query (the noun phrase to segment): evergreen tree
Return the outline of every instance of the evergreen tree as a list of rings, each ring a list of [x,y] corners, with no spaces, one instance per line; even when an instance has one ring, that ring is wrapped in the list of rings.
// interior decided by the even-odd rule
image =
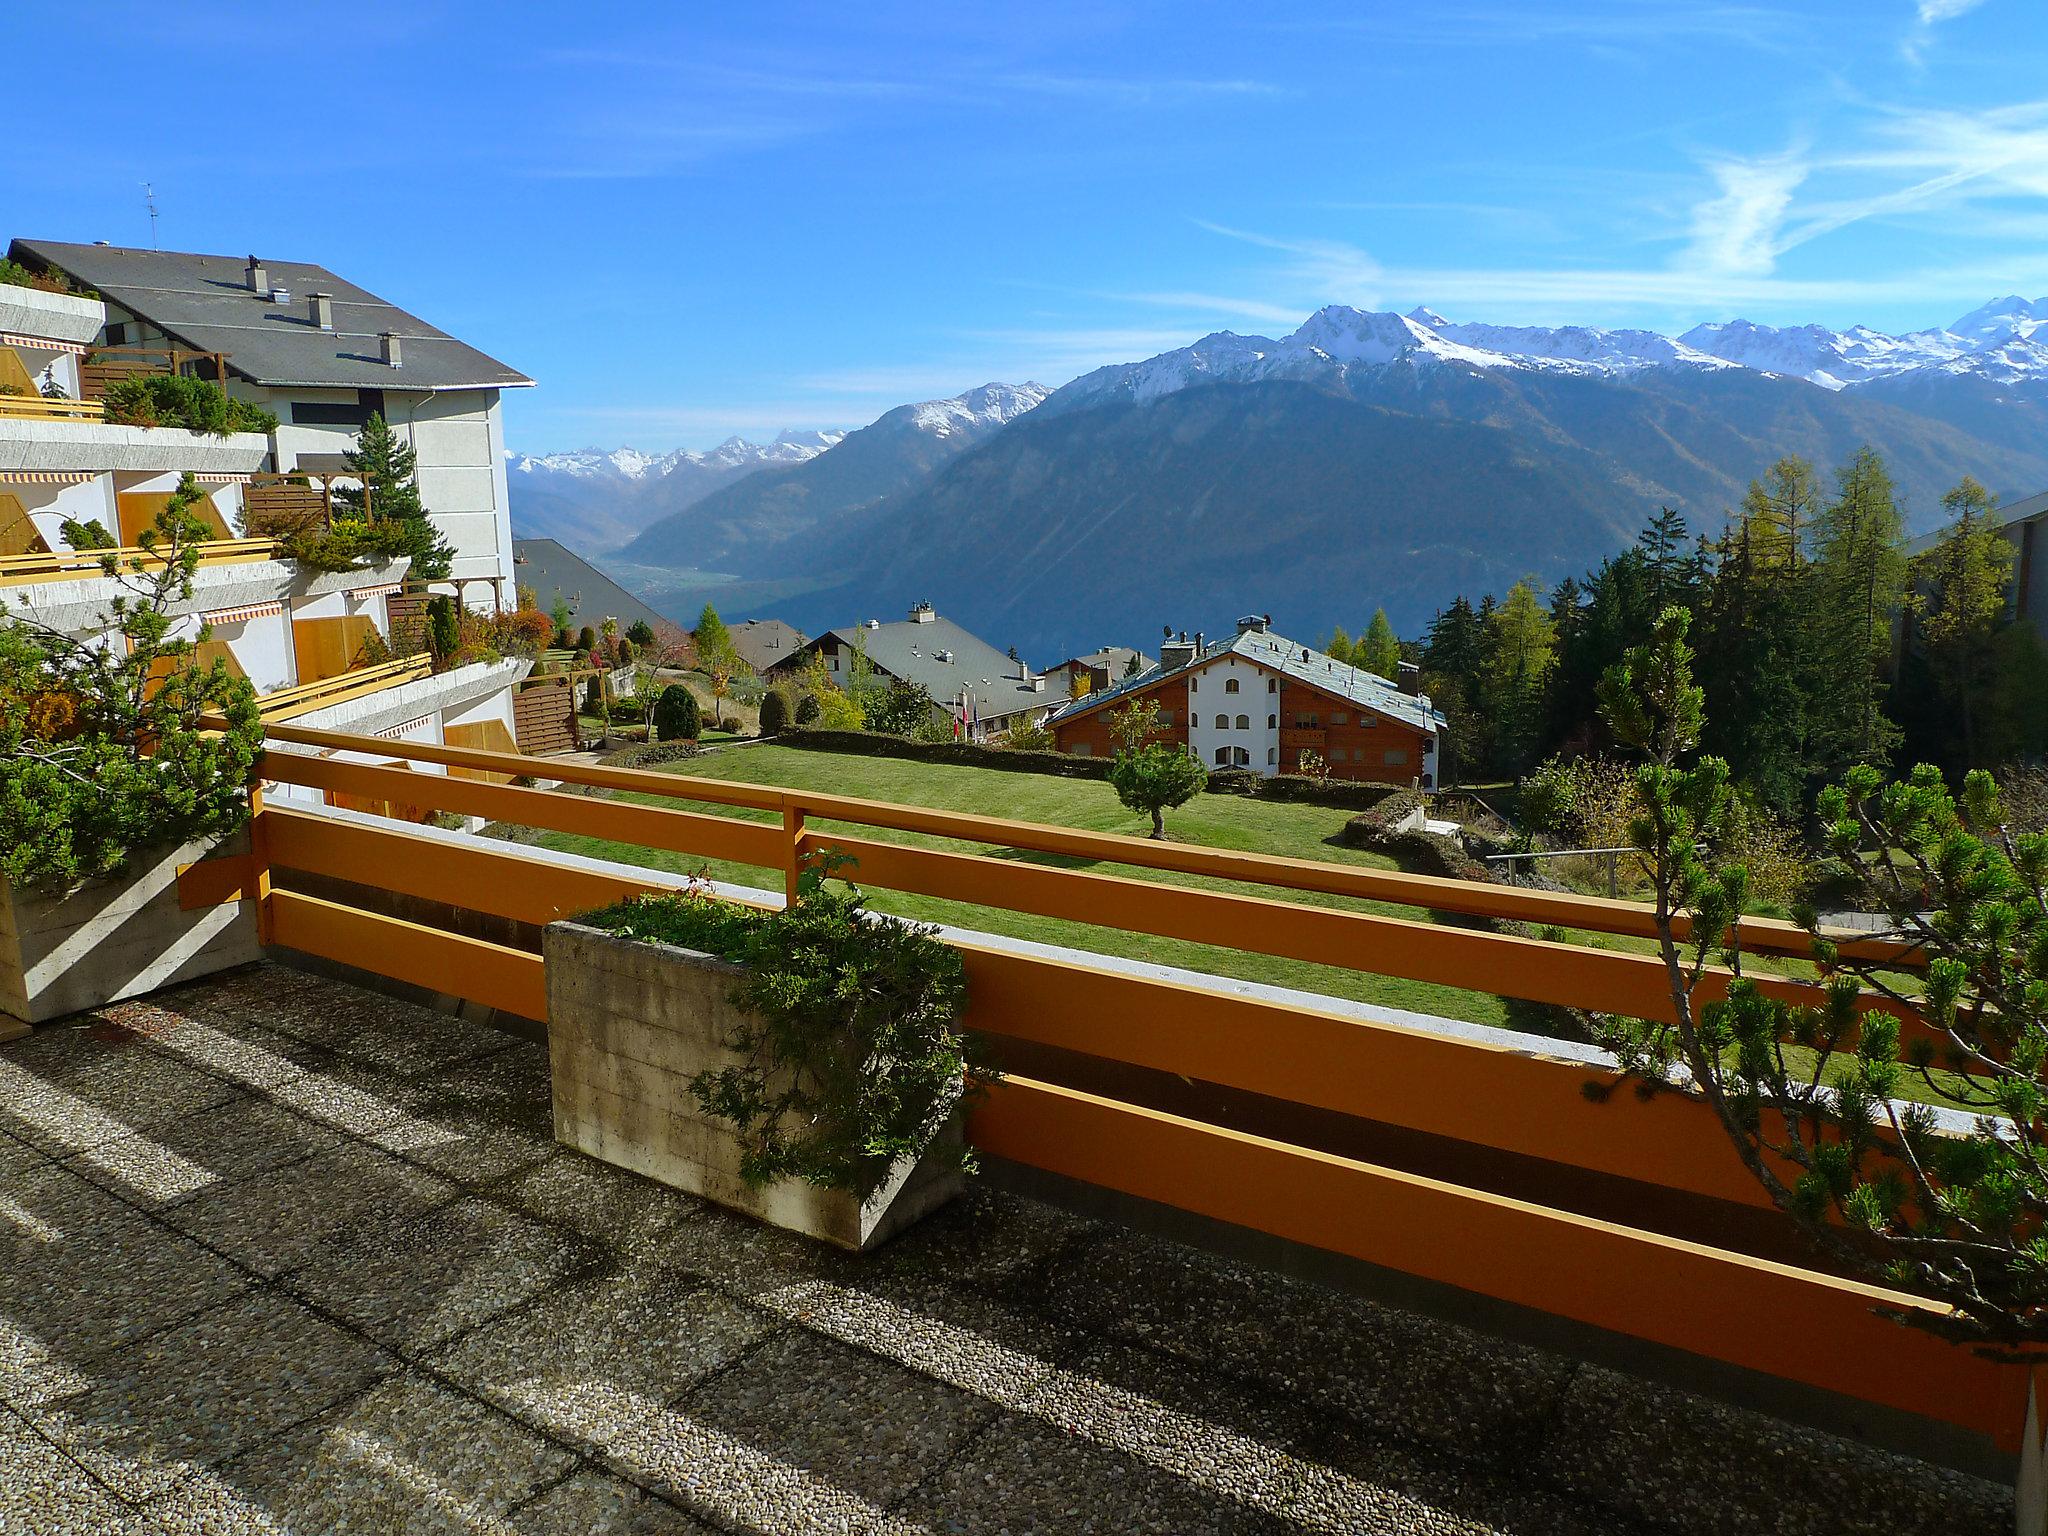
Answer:
[[[1899,733],[1885,713],[1886,682],[1892,650],[1892,621],[1908,601],[1907,564],[1902,551],[1903,529],[1890,477],[1878,453],[1867,445],[1837,471],[1837,494],[1822,506],[1815,523],[1811,620],[1816,671],[1826,682],[1812,696],[1812,750],[1821,770],[1832,777],[1853,764],[1883,762],[1897,743]]]
[[[1542,741],[1547,680],[1554,662],[1554,637],[1551,619],[1534,586],[1527,580],[1518,581],[1490,620],[1491,652],[1485,674],[1485,706],[1494,724],[1493,768],[1516,778],[1534,763]]]
[[[1942,498],[1950,520],[1938,543],[1915,561],[1913,573],[1926,599],[1916,627],[1931,674],[1950,708],[1961,754],[1943,753],[1953,767],[1987,766],[1979,758],[1979,730],[1998,680],[1995,669],[1997,635],[2006,618],[2007,594],[2016,552],[1995,523],[1991,495],[1976,481],[1968,476]]]
[[[1742,519],[1747,526],[1752,558],[1760,564],[1784,564],[1796,567],[1803,561],[1821,503],[1820,482],[1811,462],[1789,454],[1775,462],[1763,476],[1752,480],[1745,498]]]
[[[1699,668],[1709,708],[1704,741],[1766,805],[1783,813],[1798,809],[1809,769],[1805,751],[1807,693],[1803,671],[1806,578],[1788,554],[1785,527],[1768,508],[1746,504],[1743,512],[1715,548],[1715,559],[1703,589],[1695,630],[1699,638]]]
[[[1334,628],[1331,637],[1324,647],[1325,653],[1335,659],[1346,664],[1352,664],[1354,658],[1355,644],[1345,629],[1340,625]]]
[[[426,580],[443,580],[450,574],[454,551],[424,509],[416,481],[416,451],[398,437],[380,413],[372,415],[358,434],[357,445],[343,455],[344,474],[359,484],[338,484],[332,492],[338,515],[355,520],[402,521],[407,535],[400,552],[410,559],[409,576]]]
[[[1685,517],[1669,507],[1661,507],[1638,536],[1637,546],[1644,556],[1655,614],[1673,603],[1689,608],[1696,599],[1702,563],[1691,540]]]
[[[1383,608],[1377,608],[1365,633],[1354,648],[1355,664],[1367,671],[1390,680],[1397,680],[1400,660],[1400,645]]]

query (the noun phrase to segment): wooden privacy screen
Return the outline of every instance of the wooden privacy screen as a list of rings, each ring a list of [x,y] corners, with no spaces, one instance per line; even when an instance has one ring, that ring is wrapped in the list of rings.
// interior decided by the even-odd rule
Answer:
[[[49,549],[19,497],[0,490],[0,556],[49,553]]]
[[[511,732],[499,719],[487,719],[475,722],[445,726],[443,736],[450,745],[506,753],[515,753],[519,750]],[[510,783],[514,774],[472,768],[453,767],[448,770],[454,776],[492,783]]]
[[[132,547],[139,545],[142,532],[152,529],[158,515],[171,498],[171,493],[145,492],[123,492],[116,496],[122,545]],[[234,538],[209,493],[190,507],[190,511],[206,523],[210,539],[229,540]]]
[[[295,620],[291,626],[298,683],[302,685],[337,676],[349,670],[367,637],[375,628],[374,619],[365,615]]]
[[[576,750],[581,744],[576,721],[574,688],[570,685],[544,683],[523,688],[514,698],[515,732],[518,750],[526,754],[539,755]]]

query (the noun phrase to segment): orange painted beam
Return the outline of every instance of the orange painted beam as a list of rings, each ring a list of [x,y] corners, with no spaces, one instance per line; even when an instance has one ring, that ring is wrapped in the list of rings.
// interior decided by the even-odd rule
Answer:
[[[617,875],[545,862],[506,848],[482,847],[430,837],[397,822],[373,827],[274,804],[265,814],[275,866],[332,877],[478,912],[538,925],[578,915],[641,893],[679,889],[683,878],[654,871],[631,875]]]
[[[546,1020],[548,1004],[541,956],[305,895],[279,890],[268,897],[272,943],[532,1019]]]
[[[176,879],[180,910],[191,911],[254,898],[258,895],[261,870],[252,854],[207,857],[194,863],[177,866]]]
[[[670,773],[599,767],[429,743],[377,740],[336,732],[273,726],[273,740],[515,775],[524,774],[589,786],[774,811],[1088,860],[1411,905],[1432,910],[1645,937],[1656,935],[1652,910],[1638,903],[1224,850],[1194,848],[1139,837],[1095,832],[827,794],[789,791]],[[1809,955],[1811,939],[1799,926],[1773,919],[1743,918],[1740,927],[1746,946],[1760,953]],[[1895,941],[1849,935],[1842,940],[1843,954],[1860,960],[1913,964],[1917,956]]]
[[[1944,1310],[1920,1298],[1122,1104],[1074,1090],[1014,1077],[995,1082],[972,1116],[968,1135],[979,1151],[1525,1307],[1975,1431],[2008,1450],[2017,1448],[2024,1419],[2026,1368],[1998,1364],[1876,1314],[1875,1307],[1940,1316]]]
[[[267,752],[257,767],[258,775],[269,780],[606,839],[635,845],[780,869],[785,852],[779,830],[763,824],[698,813],[435,774],[416,774],[400,769],[293,753]],[[473,754],[494,759],[502,754]]]
[[[858,861],[849,873],[860,883],[965,902],[1529,1000],[1667,1022],[1675,1013],[1665,968],[1658,957],[1443,926],[1421,921],[1307,906],[1262,897],[1237,895],[840,836],[809,834],[805,847],[847,853]],[[1808,983],[1756,976],[1759,990],[1790,1002],[1818,1002],[1821,991]],[[1709,968],[1696,995],[1704,999],[1722,995],[1731,976],[1723,969]],[[1907,1036],[1927,1027],[1907,1011],[1873,993],[1868,1006],[1901,1014]]]
[[[1067,962],[961,943],[969,982],[968,1026],[986,1034],[1060,1048],[1657,1186],[1768,1209],[1770,1199],[1737,1156],[1716,1116],[1697,1098],[1675,1092],[1644,1100],[1625,1088],[1597,1106],[1583,1096],[1588,1083],[1621,1084],[1619,1073],[1493,1043],[1451,1037]]]

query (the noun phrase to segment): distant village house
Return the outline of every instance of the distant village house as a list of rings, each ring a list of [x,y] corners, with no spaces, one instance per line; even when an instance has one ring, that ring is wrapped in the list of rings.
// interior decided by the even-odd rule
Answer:
[[[1201,633],[1162,642],[1160,661],[1138,675],[1063,703],[1048,720],[1059,750],[1083,756],[1109,756],[1115,748],[1110,721],[1118,710],[1141,699],[1157,704],[1165,732],[1209,768],[1246,768],[1264,775],[1299,773],[1318,764],[1331,778],[1437,787],[1439,736],[1447,721],[1426,696],[1271,632],[1265,616],[1247,616],[1230,639],[1209,644]]]

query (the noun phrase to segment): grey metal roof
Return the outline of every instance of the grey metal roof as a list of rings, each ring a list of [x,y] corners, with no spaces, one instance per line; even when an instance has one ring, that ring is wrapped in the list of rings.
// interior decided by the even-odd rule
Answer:
[[[246,282],[247,258],[19,239],[9,246],[13,259],[56,268],[195,350],[227,354],[231,371],[261,385],[426,390],[527,387],[534,381],[420,319],[315,264],[264,259],[270,284],[290,291],[292,303],[280,306],[249,291]],[[308,295],[318,292],[332,297],[334,330],[322,331],[308,318]],[[382,360],[380,334],[388,330],[400,335],[403,367],[393,369]]]
[[[989,719],[1051,704],[1057,699],[1048,686],[1036,689],[1018,675],[1020,664],[947,618],[936,616],[925,622],[910,620],[829,630],[828,635],[846,647],[862,646],[869,660],[885,673],[922,687],[939,704],[957,707],[964,690],[974,701],[976,716]],[[941,652],[951,655],[951,661],[940,660]]]
[[[1228,639],[1207,645],[1187,664],[1169,668],[1160,663],[1133,678],[1121,680],[1109,688],[1067,703],[1047,723],[1055,724],[1103,706],[1123,696],[1198,669],[1230,653],[1387,717],[1425,731],[1437,731],[1449,723],[1441,711],[1402,691],[1389,679],[1336,660],[1320,651],[1267,631],[1241,630]]]
[[[771,667],[795,654],[807,644],[809,637],[780,619],[750,619],[727,626],[735,651],[758,673],[765,673]]]
[[[572,628],[587,624],[596,628],[606,616],[616,618],[624,628],[641,619],[653,627],[669,622],[639,598],[633,596],[603,572],[553,539],[514,540],[515,585],[533,588],[540,609],[550,611],[558,593],[573,609]]]

